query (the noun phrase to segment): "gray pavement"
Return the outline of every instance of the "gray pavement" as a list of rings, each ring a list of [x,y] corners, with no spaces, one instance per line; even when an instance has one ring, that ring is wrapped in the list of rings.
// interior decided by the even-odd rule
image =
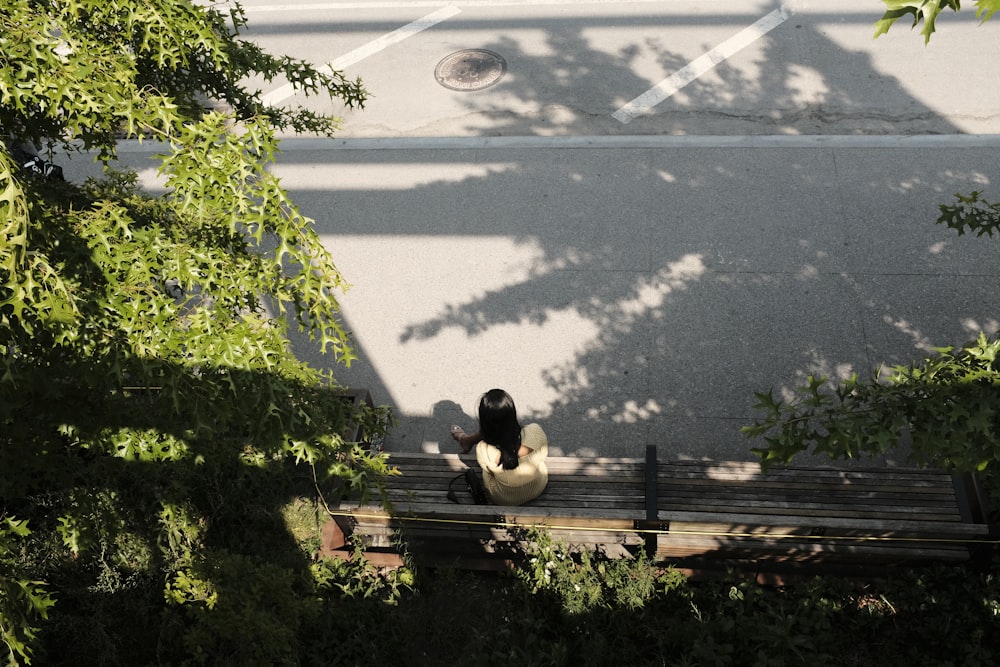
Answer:
[[[376,401],[392,406],[400,422],[385,444],[389,450],[452,451],[449,424],[471,425],[480,393],[497,385],[512,392],[524,418],[542,423],[557,453],[637,456],[654,443],[665,457],[750,459],[749,444],[737,431],[752,418],[753,391],[773,388],[785,394],[812,372],[841,377],[919,358],[934,346],[960,343],[979,331],[1000,329],[998,240],[961,238],[932,222],[952,193],[983,189],[999,200],[1000,96],[999,18],[979,29],[973,20],[943,16],[930,47],[903,25],[874,41],[872,23],[882,9],[875,0],[843,0],[837,3],[730,1],[505,0],[287,3],[247,0],[252,37],[269,50],[336,65],[365,80],[374,96],[364,111],[347,111],[339,140],[287,140],[275,170],[317,228],[353,288],[342,298],[343,314],[361,355],[358,363],[335,372],[344,384],[369,387]],[[465,47],[490,49],[506,58],[508,71],[495,86],[476,92],[447,90],[433,78],[436,62]],[[280,83],[252,82],[273,98],[335,112],[328,102],[286,96]],[[624,124],[615,113],[652,90],[663,98]],[[124,146],[123,156],[155,187],[145,147]],[[303,341],[295,341],[298,352],[319,366],[329,364]],[[66,173],[81,175],[91,168],[76,159]]]
[[[831,2],[752,0],[522,0],[304,2],[245,1],[251,26],[247,35],[271,51],[293,55],[320,64],[334,62],[351,77],[360,76],[374,96],[362,111],[349,111],[300,96],[286,99],[322,111],[344,111],[344,137],[481,136],[685,134],[689,135],[993,133],[1000,121],[1000,45],[996,20],[978,28],[972,11],[942,13],[931,46],[903,20],[888,34],[873,40],[874,23],[885,7],[877,0],[838,0]],[[434,80],[435,65],[451,53],[470,48],[491,50],[507,60],[507,72],[495,86],[472,93],[447,90]],[[625,125],[615,118],[615,111],[681,71],[689,74],[688,84]],[[764,34],[744,32],[778,11],[781,21]],[[707,70],[689,68],[706,55],[715,65]],[[258,81],[261,91],[273,96],[282,86]]]
[[[401,421],[386,447],[399,450],[450,451],[449,423],[470,425],[479,393],[496,385],[511,391],[525,417],[542,422],[556,448],[566,454],[639,455],[648,443],[673,456],[745,459],[751,455],[738,429],[752,418],[753,391],[773,387],[784,393],[811,373],[841,377],[919,358],[936,345],[961,343],[980,329],[998,330],[1000,253],[990,239],[961,238],[933,223],[937,206],[954,192],[995,185],[997,140],[982,138],[993,147],[918,147],[829,138],[827,146],[810,146],[808,140],[789,140],[786,147],[685,148],[685,140],[663,137],[656,148],[560,148],[557,141],[534,148],[405,148],[309,150],[306,143],[284,154],[277,169],[301,206],[317,219],[317,228],[353,287],[342,299],[344,317],[358,344],[362,360],[337,375],[349,384],[370,387],[377,401],[392,405]]]

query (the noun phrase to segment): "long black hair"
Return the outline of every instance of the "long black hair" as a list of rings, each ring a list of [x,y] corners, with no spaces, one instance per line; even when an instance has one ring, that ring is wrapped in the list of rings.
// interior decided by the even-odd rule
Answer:
[[[504,469],[515,469],[518,464],[518,453],[521,443],[521,427],[517,419],[516,410],[513,400],[508,393],[500,389],[491,389],[482,396],[479,405],[479,412],[480,432],[484,441],[498,448],[501,454],[500,463]]]

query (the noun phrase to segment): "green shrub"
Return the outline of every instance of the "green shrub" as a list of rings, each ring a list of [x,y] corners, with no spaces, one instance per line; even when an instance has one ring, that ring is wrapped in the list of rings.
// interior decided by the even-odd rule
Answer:
[[[632,610],[642,607],[656,591],[657,576],[647,559],[641,556],[635,559],[613,559],[602,557],[601,553],[582,550],[572,550],[566,545],[552,540],[547,532],[535,528],[519,532],[521,541],[531,544],[530,552],[523,555],[525,566],[515,570],[516,577],[533,593],[552,596],[567,614],[579,614],[599,607]]]

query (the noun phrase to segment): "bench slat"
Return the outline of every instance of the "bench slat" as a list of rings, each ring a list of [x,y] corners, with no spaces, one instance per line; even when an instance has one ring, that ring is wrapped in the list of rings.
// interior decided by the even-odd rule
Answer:
[[[936,537],[949,538],[967,538],[984,537],[990,533],[987,525],[956,522],[935,522],[876,519],[862,519],[821,516],[778,516],[743,514],[722,514],[711,512],[666,512],[660,511],[659,520],[677,530],[686,525],[692,530],[700,530],[724,532],[744,532],[756,528],[761,530],[774,529],[800,529],[855,530],[873,536],[891,536],[898,533],[910,536],[920,536],[929,540]]]
[[[391,514],[375,501],[362,506],[345,499],[340,505],[337,525],[361,535],[370,549],[393,550],[401,534],[412,552],[436,562],[457,561],[480,566],[512,556],[518,545],[508,525],[545,525],[554,537],[571,544],[623,549],[626,556],[645,545],[656,558],[674,563],[734,559],[776,562],[882,563],[967,560],[970,554],[966,543],[989,537],[988,524],[967,520],[983,512],[958,503],[955,480],[947,473],[921,470],[808,466],[779,468],[764,474],[755,462],[677,461],[655,463],[655,479],[646,480],[646,463],[642,459],[549,457],[549,485],[540,497],[520,508],[449,503],[446,496],[450,482],[459,498],[467,498],[463,480],[454,479],[476,461],[473,456],[401,453],[391,455],[390,464],[403,473],[385,480],[386,498],[391,504]],[[655,491],[655,512],[647,512],[646,497]],[[967,492],[960,499],[968,505]]]
[[[778,541],[756,540],[737,540],[718,538],[712,540],[694,539],[679,534],[658,542],[657,555],[661,558],[685,558],[710,556],[714,558],[743,558],[757,560],[764,558],[780,562],[827,561],[835,560],[830,556],[837,556],[844,560],[860,560],[866,564],[883,563],[904,560],[923,560],[962,561],[968,558],[968,551],[962,546],[953,547],[926,545],[914,547],[867,542],[846,543],[782,540]]]

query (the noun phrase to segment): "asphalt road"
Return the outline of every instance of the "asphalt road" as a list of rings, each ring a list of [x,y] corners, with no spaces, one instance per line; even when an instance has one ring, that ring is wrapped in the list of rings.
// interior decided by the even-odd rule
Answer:
[[[394,408],[400,423],[385,444],[389,450],[451,451],[450,423],[470,427],[480,393],[497,385],[512,392],[524,418],[542,423],[556,452],[630,457],[657,443],[663,457],[751,458],[739,427],[751,420],[754,390],[788,391],[812,372],[841,377],[919,358],[933,346],[960,343],[979,331],[1000,329],[997,240],[961,238],[933,224],[938,204],[971,189],[997,193],[1000,114],[1000,19],[979,28],[971,16],[944,16],[929,47],[904,24],[874,41],[872,24],[883,6],[875,0],[824,2],[660,2],[572,1],[282,3],[247,0],[252,37],[267,49],[334,65],[363,78],[374,96],[364,111],[348,111],[338,140],[287,140],[276,170],[319,231],[353,287],[341,301],[362,358],[337,376]],[[503,77],[480,91],[442,87],[434,70],[445,57],[464,49],[485,49],[504,58]],[[290,97],[281,82],[256,82],[272,101],[304,103],[322,111],[340,111],[326,102]],[[298,340],[298,351],[318,365],[330,363]],[[143,152],[124,154],[142,167]]]
[[[993,133],[1000,118],[1000,25],[995,21],[978,28],[972,11],[942,14],[930,46],[903,20],[888,34],[873,40],[874,23],[884,8],[879,0],[791,1],[783,4],[772,0],[526,0],[306,2],[251,0],[245,4],[251,28],[247,35],[269,50],[303,58],[318,65],[330,63],[364,80],[373,97],[363,111],[346,111],[342,137],[694,134],[832,134]],[[441,86],[435,78],[435,66],[450,54],[466,49],[487,49],[506,60],[506,73],[493,87],[472,92],[458,92]],[[293,97],[278,83],[256,82],[272,101],[292,100],[325,111],[335,110],[328,101]],[[661,86],[658,103],[644,105],[623,122],[621,108]]]
[[[575,148],[544,139],[535,147],[443,148],[297,147],[282,158],[278,171],[315,224],[353,287],[342,299],[344,316],[358,343],[362,361],[338,376],[395,408],[401,422],[387,444],[392,449],[448,449],[448,425],[456,421],[469,428],[479,393],[496,385],[511,391],[525,415],[539,420],[562,452],[638,456],[649,442],[676,456],[742,459],[750,455],[738,428],[752,418],[753,391],[775,387],[786,393],[809,374],[869,374],[881,363],[906,363],[941,345],[963,342],[979,330],[1000,327],[997,241],[960,237],[933,224],[937,205],[958,191],[995,186],[998,139],[926,148],[886,139],[880,144],[831,139],[832,145],[810,145],[810,139],[783,139],[770,145],[691,147],[692,138],[654,137],[641,148],[609,141],[600,148]]]

